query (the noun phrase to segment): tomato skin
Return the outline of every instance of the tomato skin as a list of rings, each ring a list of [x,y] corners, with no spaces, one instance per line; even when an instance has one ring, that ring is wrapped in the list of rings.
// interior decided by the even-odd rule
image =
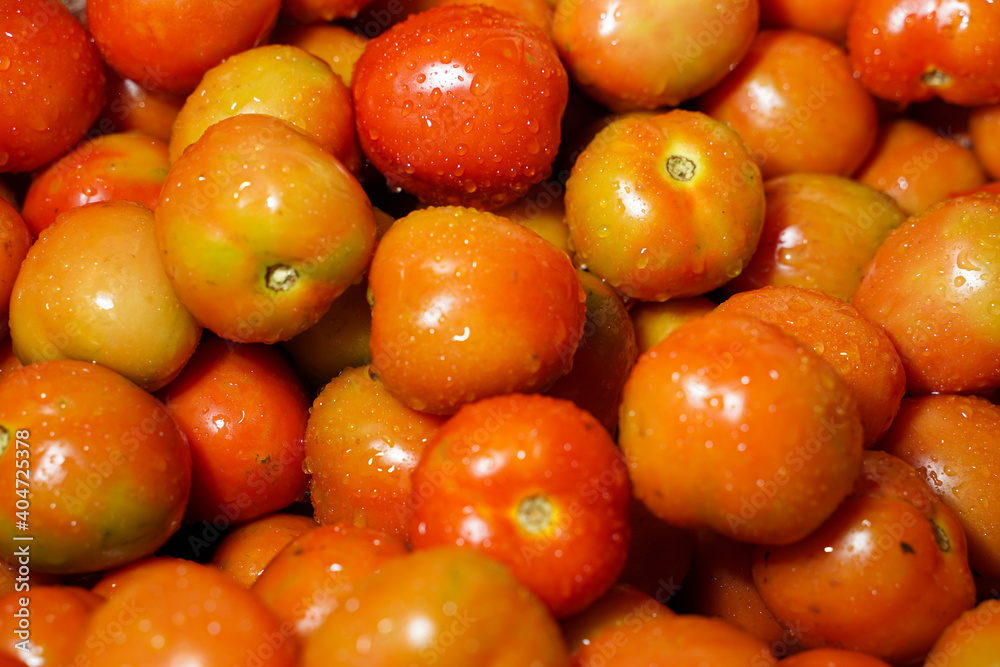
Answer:
[[[575,162],[565,188],[566,218],[577,263],[605,280],[624,295],[637,299],[659,301],[705,293],[725,283],[744,269],[757,245],[764,219],[764,193],[760,173],[739,136],[724,124],[698,112],[675,110],[660,114],[628,114],[615,119],[594,137]]]
[[[98,127],[104,132],[138,132],[164,142],[169,142],[173,124],[186,99],[182,96],[164,92],[147,90],[137,83],[129,79],[121,77],[112,70],[108,70],[107,103],[98,122]]]
[[[969,118],[969,134],[973,150],[982,165],[989,176],[994,179],[1000,178],[1000,105],[981,106],[973,110]]]
[[[782,662],[782,667],[890,667],[888,663],[866,653],[833,648],[823,648],[810,650],[790,657]]]
[[[104,134],[83,143],[37,176],[29,186],[21,213],[35,238],[46,228],[52,224],[61,212],[92,202],[119,199],[141,203],[151,210],[155,208],[169,166],[166,143],[138,133]]]
[[[206,337],[178,377],[158,393],[190,442],[194,467],[192,492],[185,516],[185,521],[213,521],[221,515],[236,523],[246,522],[286,507],[304,493],[307,481],[301,466],[305,455],[303,441],[310,400],[301,382],[283,356],[275,349],[259,344],[236,344],[214,337]]]
[[[346,667],[390,666],[432,663],[439,667],[467,667],[472,664],[493,667],[569,667],[569,658],[559,628],[541,603],[499,563],[477,552],[451,546],[414,552],[385,563],[380,570],[357,584],[351,604],[338,607],[306,641],[300,667],[328,667],[332,656]],[[380,624],[395,631],[379,632]]]
[[[264,516],[238,527],[226,535],[219,544],[212,556],[211,564],[229,575],[245,588],[250,589],[269,565],[286,546],[303,535],[319,527],[317,523],[309,517],[293,514],[275,513]]]
[[[704,315],[714,310],[717,304],[707,297],[697,296],[669,300],[665,302],[639,302],[632,304],[629,312],[634,325],[639,353],[643,353],[664,339],[674,330],[687,320]]]
[[[937,393],[988,393],[1000,387],[1000,318],[996,317],[1000,294],[1000,247],[996,222],[1000,209],[1000,198],[986,194],[950,199],[913,218],[891,233],[875,254],[853,298],[853,305],[869,320],[883,327],[900,354],[905,370],[908,394]]]
[[[808,648],[835,647],[865,652],[894,664],[909,664],[922,658],[942,631],[975,601],[975,588],[968,562],[965,534],[956,516],[940,502],[912,467],[896,457],[881,451],[867,451],[853,491],[822,526],[799,542],[779,547],[757,546],[752,567],[754,580],[766,605],[784,625],[796,627],[803,646]]]
[[[3,639],[0,645],[0,652],[25,663],[37,667],[60,667],[73,664],[79,647],[85,638],[83,631],[86,622],[90,615],[103,601],[100,597],[83,588],[71,586],[37,585],[32,580],[30,589],[10,593],[0,598],[0,635]],[[27,652],[22,648],[21,639],[18,635],[18,612],[22,613],[25,608],[29,611],[31,620]]]
[[[560,121],[568,99],[568,77],[553,45],[545,33],[511,15],[487,6],[439,6],[412,16],[370,41],[355,68],[352,87],[358,135],[363,151],[391,185],[400,187],[431,204],[496,209],[523,196],[530,186],[548,177],[560,140]]]
[[[688,321],[639,358],[625,387],[618,442],[627,458],[635,493],[659,518],[682,527],[708,526],[739,541],[785,544],[801,539],[825,520],[850,491],[859,468],[862,449],[862,430],[857,405],[848,386],[832,367],[811,350],[772,325],[740,314],[712,314]]]
[[[588,646],[602,631],[609,627],[634,629],[636,625],[661,616],[671,616],[675,613],[660,601],[649,595],[625,584],[617,584],[581,612],[561,621],[563,632],[572,655]]]
[[[277,28],[271,38],[272,43],[296,46],[324,60],[341,79],[346,86],[351,87],[354,68],[365,48],[368,40],[362,33],[351,30],[343,26],[326,23],[312,23],[301,25],[284,25]],[[353,109],[353,99],[351,103]]]
[[[773,28],[790,28],[817,35],[842,45],[846,41],[848,23],[853,10],[858,0],[761,0],[761,22],[763,26]]]
[[[545,603],[558,618],[581,610],[612,586],[624,566],[631,537],[627,513],[630,496],[627,469],[611,437],[592,416],[568,401],[539,395],[510,394],[467,404],[438,430],[413,473],[411,540],[416,550],[449,544],[479,550],[502,562]]]
[[[97,117],[105,102],[105,74],[100,55],[82,26],[58,0],[7,0],[0,7],[0,22],[7,35],[0,43],[0,61],[6,64],[0,72],[0,117],[7,119],[0,127],[0,172],[26,172],[48,164],[65,153],[81,138]]]
[[[494,395],[543,389],[570,369],[572,358],[582,336],[586,316],[585,293],[569,258],[535,233],[511,221],[492,214],[461,207],[431,208],[416,211],[396,221],[380,242],[369,271],[370,300],[373,304],[371,343],[373,369],[390,392],[412,408],[436,414],[454,414],[462,404]]]
[[[739,66],[701,99],[699,108],[716,119],[729,123],[749,146],[766,180],[793,172],[831,173],[847,176],[856,169],[873,145],[877,131],[877,113],[874,100],[853,76],[847,55],[840,46],[819,37],[791,30],[765,30],[758,33],[750,50]]]
[[[34,570],[61,573],[91,572],[117,566],[153,553],[179,528],[191,487],[191,458],[186,439],[161,402],[118,374],[97,364],[66,360],[35,363],[11,374],[0,385],[0,424],[11,439],[0,460],[0,472],[14,481],[18,461],[31,460],[30,502],[31,566]],[[0,556],[14,559],[15,505],[18,498],[14,483],[0,487],[0,532],[4,541]],[[25,458],[16,453],[25,450],[12,439],[19,432],[29,431],[30,456]]]
[[[179,559],[146,562],[130,572],[130,579],[115,590],[108,600],[92,614],[85,629],[88,640],[80,647],[79,662],[95,667],[121,667],[125,665],[142,665],[146,667],[168,667],[179,664],[206,665],[232,665],[251,664],[263,667],[296,667],[297,644],[289,629],[280,624],[255,596],[215,568]]]
[[[9,330],[9,306],[16,279],[23,261],[27,255],[32,244],[31,233],[20,214],[3,199],[0,203],[0,335],[5,336]]]
[[[992,667],[997,664],[997,657],[1000,653],[1000,600],[990,599],[982,602],[975,608],[965,612],[940,635],[927,657],[925,667]]]
[[[148,89],[186,95],[194,89],[206,71],[228,57],[264,42],[275,24],[280,6],[280,0],[231,0],[227,3],[207,0],[90,0],[86,8],[88,25],[104,59],[116,72]]]
[[[990,0],[965,0],[955,3],[944,0],[913,2],[901,0],[858,0],[848,26],[847,43],[854,69],[859,73],[861,82],[875,95],[903,106],[937,96],[950,103],[971,106],[1000,103],[1000,74],[994,65],[1000,58],[1000,43],[995,39],[1000,27],[1000,9]]]

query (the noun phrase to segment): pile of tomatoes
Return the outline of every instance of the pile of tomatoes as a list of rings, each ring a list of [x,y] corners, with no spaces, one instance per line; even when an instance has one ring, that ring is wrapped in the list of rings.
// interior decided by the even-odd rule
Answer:
[[[1000,81],[1000,6],[991,0],[150,0],[0,0],[0,665],[115,667],[130,665],[585,667],[684,665],[824,667],[981,667],[1000,662],[1000,185]]]

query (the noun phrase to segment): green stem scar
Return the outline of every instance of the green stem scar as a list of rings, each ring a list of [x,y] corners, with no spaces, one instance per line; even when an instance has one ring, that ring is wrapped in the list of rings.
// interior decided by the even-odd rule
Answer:
[[[667,171],[673,179],[680,181],[690,181],[696,173],[696,165],[691,159],[678,155],[674,155],[667,159],[666,165]]]
[[[298,272],[292,267],[280,264],[268,267],[266,274],[266,283],[268,288],[274,291],[285,291],[291,288],[298,280]]]
[[[544,496],[536,495],[524,499],[520,504],[517,511],[517,519],[520,526],[529,533],[536,534],[547,530],[552,523],[553,511],[551,503]]]

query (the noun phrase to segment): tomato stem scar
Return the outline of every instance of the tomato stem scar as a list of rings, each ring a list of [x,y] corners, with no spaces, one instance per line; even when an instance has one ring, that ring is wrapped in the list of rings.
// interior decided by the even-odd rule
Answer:
[[[695,175],[696,169],[696,165],[691,159],[677,155],[673,155],[667,161],[667,171],[675,180],[684,181],[689,181]]]
[[[548,528],[552,522],[553,510],[551,503],[543,496],[535,495],[524,499],[518,507],[517,518],[519,525],[528,532],[534,534],[542,532]]]
[[[267,268],[266,279],[267,287],[272,290],[277,291],[285,291],[291,288],[297,282],[298,274],[296,270],[292,267],[278,264]]]

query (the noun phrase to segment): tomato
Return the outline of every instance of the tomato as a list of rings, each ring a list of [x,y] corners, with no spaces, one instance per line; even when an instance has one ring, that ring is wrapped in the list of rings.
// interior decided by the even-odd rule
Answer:
[[[856,173],[855,178],[891,196],[908,215],[918,214],[958,192],[978,187],[986,181],[986,177],[974,154],[951,137],[940,135],[921,123],[901,118],[886,124],[882,127],[875,147]]]
[[[674,615],[673,611],[655,598],[625,584],[617,584],[581,612],[563,620],[561,623],[571,655],[586,649],[601,632],[608,628],[628,629],[633,630],[640,624],[655,618]]]
[[[466,667],[479,664],[495,667],[569,667],[569,658],[559,628],[541,603],[499,563],[477,552],[452,547],[419,551],[385,562],[380,571],[359,582],[350,600],[330,613],[325,622],[306,640],[300,667],[326,667],[334,660],[346,666],[434,664],[440,667]]]
[[[852,300],[862,316],[883,327],[900,354],[905,371],[908,393],[953,392],[989,393],[1000,387],[1000,320],[997,316],[1000,303],[1000,246],[996,221],[1000,211],[1000,200],[991,194],[950,199],[913,218],[891,233],[875,254]]]
[[[552,27],[555,42],[575,82],[587,93],[614,110],[649,109],[677,105],[710,89],[735,67],[748,51],[758,28],[760,4],[757,0],[726,0],[714,3],[686,0],[664,3],[645,0],[560,0],[557,4]]]
[[[24,367],[13,353],[12,344],[9,335],[0,341],[0,382],[16,370]]]
[[[180,301],[158,259],[152,211],[140,204],[115,199],[74,208],[64,213],[56,225],[48,227],[29,251],[16,280],[10,306],[11,335],[15,353],[24,364],[62,358],[96,362],[115,370],[147,390],[159,389],[177,376],[196,348],[202,329]]]
[[[17,276],[23,261],[27,255],[32,244],[31,233],[20,214],[3,199],[0,203],[0,335],[6,336],[8,329],[9,304]]]
[[[969,130],[973,151],[989,176],[995,179],[1000,178],[1000,104],[980,107],[972,111],[969,121]]]
[[[584,290],[568,257],[536,234],[518,224],[495,215],[460,207],[440,207],[415,211],[395,222],[380,242],[369,272],[370,300],[373,304],[371,341],[372,367],[389,392],[414,409],[440,414],[454,413],[463,404],[493,395],[543,389],[570,369],[573,355],[582,337],[586,314]]]
[[[285,0],[282,6],[284,12],[300,23],[306,24],[313,23],[329,22],[339,18],[354,18],[362,8],[372,0]]]
[[[427,202],[494,209],[518,199],[534,184],[549,176],[560,138],[560,121],[567,102],[568,77],[551,42],[542,31],[506,13],[486,6],[439,6],[412,16],[369,42],[355,69],[352,85],[359,139],[365,154],[394,187],[402,188]]]
[[[147,90],[137,83],[108,70],[107,103],[98,122],[98,127],[104,132],[138,132],[164,142],[169,142],[172,126],[186,99],[182,96],[155,90]]]
[[[258,344],[236,344],[214,337],[206,337],[180,375],[158,394],[189,439],[193,461],[193,487],[185,518],[187,522],[204,521],[212,522],[223,516],[231,523],[245,522],[286,507],[305,492],[307,481],[302,468],[304,456],[303,442],[310,399],[287,360],[276,349]]]
[[[980,397],[936,394],[905,399],[892,427],[882,440],[878,448],[901,458],[915,468],[945,505],[955,512],[966,532],[971,567],[981,578],[981,587],[1000,586],[1000,537],[995,529],[1000,498],[994,479],[995,472],[1000,464],[1000,407]]]
[[[369,367],[347,369],[327,384],[318,395],[310,411],[305,440],[306,468],[310,474],[310,496],[317,520],[324,525],[345,522],[382,531],[409,540],[409,531],[411,476],[429,440],[444,422],[445,418],[416,411],[392,396]]]
[[[833,648],[808,650],[782,662],[782,667],[890,667],[888,663],[865,653]]]
[[[318,524],[309,517],[284,513],[276,513],[263,516],[236,528],[226,535],[219,544],[212,556],[211,564],[229,575],[245,588],[251,588],[270,564],[283,549],[298,538],[317,528]]]
[[[569,241],[569,231],[564,218],[565,210],[562,185],[551,181],[544,181],[535,186],[522,198],[495,211],[497,215],[508,218],[534,231],[552,244],[572,257],[572,252]]]
[[[738,135],[722,123],[696,112],[676,110],[656,115],[626,115],[615,120],[597,134],[576,161],[566,186],[566,217],[577,263],[608,281],[612,287],[632,298],[661,301],[708,292],[740,273],[755,250],[764,219],[764,193],[759,171]]]
[[[997,656],[1000,656],[1000,600],[992,599],[981,602],[976,608],[965,612],[938,637],[924,664],[927,667],[991,667],[997,664]]]
[[[435,5],[461,5],[484,4],[499,10],[512,14],[523,21],[536,27],[551,38],[552,34],[553,3],[547,0],[441,0]]]
[[[146,667],[166,667],[179,664],[210,665],[254,665],[262,667],[292,667],[296,665],[296,641],[290,630],[281,625],[252,593],[212,567],[178,559],[152,561],[132,570],[128,581],[116,589],[107,602],[97,609],[84,627],[86,639],[77,658],[78,662],[93,667],[121,667],[125,665],[142,665]]]
[[[628,461],[635,494],[661,519],[683,527],[707,526],[738,540],[774,544],[795,542],[820,525],[849,493],[860,466],[862,430],[858,409],[849,386],[820,356],[767,322],[735,314],[711,314],[688,321],[640,357],[625,387],[618,441]]]
[[[103,58],[118,74],[134,81],[146,89],[186,95],[194,89],[205,72],[228,57],[264,42],[274,26],[280,6],[279,0],[88,0],[86,8],[87,22]]]
[[[12,482],[0,487],[0,534],[3,538],[0,556],[13,560],[20,545],[12,537],[31,534],[31,569],[40,572],[72,573],[102,571],[154,553],[179,527],[191,486],[191,463],[189,447],[180,429],[160,402],[118,374],[99,365],[69,360],[34,363],[0,381],[0,473]],[[15,484],[17,479],[25,480],[25,471],[30,471],[26,484]]]
[[[171,162],[176,161],[188,146],[195,143],[209,127],[226,118],[241,114],[264,114],[280,118],[295,126],[340,160],[353,173],[360,172],[361,156],[355,135],[355,121],[349,89],[333,72],[324,61],[294,46],[271,45],[255,48],[235,55],[208,71],[181,109],[173,126],[169,148]]]
[[[865,319],[854,306],[820,292],[793,287],[769,287],[734,295],[718,307],[716,312],[740,314],[758,318],[776,326],[809,346],[838,372],[855,396],[864,432],[864,445],[870,448],[889,427],[904,395],[906,383],[902,362],[891,340],[881,328]]]
[[[60,667],[73,664],[79,647],[85,638],[84,627],[89,616],[103,602],[100,597],[83,588],[68,586],[33,585],[27,590],[11,592],[0,598],[0,638],[0,652],[35,667]],[[27,628],[20,623],[21,619],[27,619]]]
[[[910,664],[924,656],[940,633],[964,611],[974,605],[975,589],[969,566],[964,532],[956,516],[940,502],[910,465],[882,451],[865,452],[862,470],[850,495],[821,527],[797,543],[777,547],[757,546],[752,567],[754,580],[766,605],[785,626],[794,627],[806,648],[834,647],[866,652],[894,664]]]
[[[346,524],[319,527],[292,541],[273,558],[253,585],[252,591],[275,615],[283,624],[291,624],[297,637],[304,638],[314,633],[332,611],[343,605],[350,599],[357,583],[392,559],[405,555],[408,551],[403,541],[372,529],[356,527]]]
[[[905,0],[858,0],[848,26],[847,42],[853,67],[859,73],[861,82],[875,95],[903,106],[911,102],[931,99],[936,95],[951,103],[973,106],[1000,102],[1000,73],[994,65],[1000,58],[1000,42],[996,38],[1000,25],[1000,8],[991,0],[927,0],[920,2]]]
[[[337,159],[296,129],[276,118],[258,114],[241,114],[216,123],[172,165],[155,212],[157,242],[170,279],[182,301],[202,324],[222,337],[241,342],[273,342],[288,339],[319,321],[336,297],[361,276],[374,250],[375,224],[373,209],[360,184]]]
[[[58,0],[5,0],[0,7],[0,24],[5,38],[0,41],[0,88],[4,93],[0,98],[0,114],[5,120],[0,126],[0,172],[20,172],[33,170],[57,159],[79,141],[97,117],[105,102],[105,77],[100,55],[81,25]]]
[[[665,302],[638,302],[633,304],[629,312],[634,325],[639,353],[643,353],[664,339],[674,330],[687,320],[704,315],[712,311],[718,304],[703,295],[669,300]]]
[[[729,123],[747,143],[764,176],[768,179],[794,172],[816,172],[849,175],[857,168],[873,145],[877,131],[876,107],[870,95],[853,76],[847,55],[840,46],[819,37],[791,30],[765,30],[758,33],[748,54],[734,71],[702,98],[699,109],[717,119]]]
[[[61,583],[62,575],[37,572],[31,572],[30,563],[24,565],[20,564],[16,558],[12,563],[0,557],[0,596],[16,591],[18,587],[23,587],[26,580],[30,586],[55,586]]]
[[[850,301],[869,261],[890,231],[902,223],[906,215],[891,197],[869,185],[831,174],[793,173],[764,182],[767,204],[761,239],[753,256],[742,273],[724,286],[724,290],[731,294],[768,285],[797,287],[815,289],[840,299]]]
[[[169,166],[166,143],[137,133],[103,135],[84,142],[36,177],[27,191],[22,211],[26,223],[35,237],[52,224],[61,212],[92,202],[119,199],[140,203],[151,209],[155,208]]]
[[[368,40],[364,35],[339,25],[324,23],[313,23],[304,25],[284,25],[277,28],[271,38],[272,43],[293,45],[320,58],[329,65],[333,72],[339,75],[345,85],[351,86],[354,67],[365,48]]]
[[[776,28],[789,28],[814,34],[842,45],[846,39],[848,23],[857,0],[761,0],[761,22],[764,26]]]
[[[630,496],[627,469],[611,437],[593,417],[570,402],[538,395],[511,394],[467,404],[438,430],[413,473],[411,540],[416,550],[449,544],[480,550],[502,562],[560,618],[579,611],[605,592],[616,580],[625,563],[629,545],[628,505]]]

